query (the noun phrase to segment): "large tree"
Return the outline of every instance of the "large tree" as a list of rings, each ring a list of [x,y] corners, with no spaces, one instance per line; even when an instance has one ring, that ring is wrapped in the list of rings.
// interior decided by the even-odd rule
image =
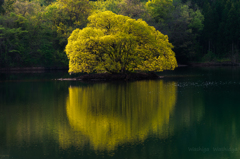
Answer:
[[[66,53],[69,59],[69,72],[77,73],[78,72],[106,72],[114,73],[132,71],[136,70],[152,71],[173,70],[177,65],[175,54],[172,50],[173,46],[168,40],[168,36],[164,35],[153,27],[149,26],[146,22],[140,19],[136,20],[126,16],[121,15],[117,15],[110,11],[107,11],[92,15],[88,18],[89,22],[86,28],[74,30],[68,40],[68,43],[66,47]]]

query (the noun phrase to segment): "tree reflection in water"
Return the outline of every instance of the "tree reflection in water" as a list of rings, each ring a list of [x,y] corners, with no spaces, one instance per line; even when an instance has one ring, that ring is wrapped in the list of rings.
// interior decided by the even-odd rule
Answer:
[[[72,130],[63,129],[59,132],[60,144],[63,149],[73,146],[83,146],[87,143],[85,139],[87,136],[89,143],[94,150],[102,151],[105,150],[110,151],[115,149],[119,145],[127,143],[131,143],[144,141],[149,134],[153,134],[160,138],[165,138],[173,132],[173,126],[172,128],[168,125],[170,116],[173,112],[176,101],[176,96],[177,88],[175,82],[165,82],[162,80],[157,80],[153,81],[141,81],[118,84],[110,83],[101,83],[90,85],[83,87],[69,87],[69,96],[66,103],[66,111],[70,126]]]

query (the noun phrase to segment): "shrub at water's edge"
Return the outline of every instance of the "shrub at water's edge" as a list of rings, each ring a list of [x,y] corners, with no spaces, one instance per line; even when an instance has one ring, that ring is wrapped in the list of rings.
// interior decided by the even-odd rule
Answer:
[[[88,72],[86,73],[95,72],[121,73],[132,72],[135,70],[148,71],[155,71],[172,70],[177,67],[177,63],[174,52],[172,50],[173,46],[168,40],[168,36],[161,33],[141,19],[135,20],[125,16],[115,14],[110,11],[107,11],[92,15],[88,18],[89,22],[86,28],[74,30],[68,39],[68,43],[65,50],[69,60],[69,73]]]

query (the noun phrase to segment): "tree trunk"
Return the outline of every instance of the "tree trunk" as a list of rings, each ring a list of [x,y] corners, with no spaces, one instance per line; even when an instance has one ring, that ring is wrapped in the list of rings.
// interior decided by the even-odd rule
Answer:
[[[125,67],[122,67],[121,72],[121,73],[125,73],[126,72]]]
[[[233,60],[231,60],[233,64],[234,60],[233,54],[234,50],[233,41],[232,42],[232,47],[231,58]]]
[[[210,52],[210,40],[209,38],[208,45],[208,52]]]

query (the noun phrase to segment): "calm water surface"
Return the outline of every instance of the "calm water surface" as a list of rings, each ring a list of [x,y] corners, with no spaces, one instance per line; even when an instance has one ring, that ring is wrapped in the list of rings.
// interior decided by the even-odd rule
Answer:
[[[240,158],[240,68],[220,67],[212,68],[178,68],[174,71],[166,71],[158,74],[166,76],[164,79],[129,82],[90,82],[62,81],[50,80],[62,77],[70,77],[66,72],[5,73],[0,73],[0,159],[37,159],[94,158],[141,159],[150,158],[173,159],[200,158],[211,159]]]

